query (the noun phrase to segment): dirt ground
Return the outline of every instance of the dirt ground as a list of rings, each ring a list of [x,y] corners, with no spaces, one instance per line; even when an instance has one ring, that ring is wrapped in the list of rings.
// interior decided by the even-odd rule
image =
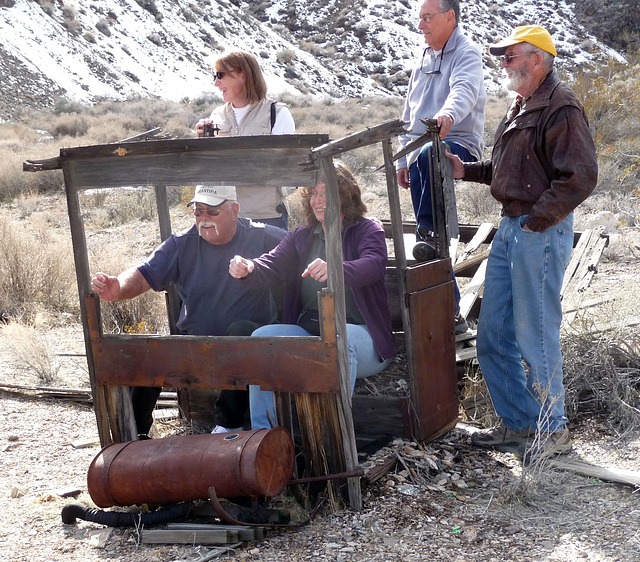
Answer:
[[[332,515],[320,517],[300,529],[268,530],[266,540],[244,544],[217,559],[263,561],[289,560],[340,561],[453,561],[457,562],[558,561],[621,562],[640,560],[640,500],[637,488],[557,470],[546,464],[524,471],[513,455],[473,449],[467,430],[460,426],[435,442],[424,446],[397,440],[377,455],[398,458],[397,470],[363,489],[364,506],[361,512],[344,509]],[[37,397],[37,393],[0,389],[0,558],[10,561],[86,561],[97,560],[176,561],[207,560],[213,546],[142,545],[136,529],[111,529],[92,523],[63,524],[60,515],[63,506],[72,502],[93,506],[87,491],[86,472],[99,447],[74,448],[71,442],[97,436],[94,413],[88,406],[57,399]],[[601,418],[580,419],[570,425],[575,445],[569,457],[605,466],[640,472],[640,432],[614,433]],[[615,231],[585,298],[596,298],[612,292],[622,295],[636,292],[640,269],[640,236],[637,228]],[[71,320],[48,334],[57,350],[64,354],[59,386],[87,387],[82,334],[78,324]],[[31,373],[12,359],[0,337],[0,382],[7,384],[34,384]],[[639,312],[623,304],[616,317],[620,322]],[[71,487],[82,491],[75,498],[65,498],[60,495]]]

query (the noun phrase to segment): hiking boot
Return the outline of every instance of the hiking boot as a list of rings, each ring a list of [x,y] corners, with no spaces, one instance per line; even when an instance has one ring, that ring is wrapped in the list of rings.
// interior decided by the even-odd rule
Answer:
[[[472,443],[476,446],[486,448],[492,448],[504,452],[516,452],[523,449],[526,445],[527,439],[530,434],[530,430],[526,429],[517,431],[509,428],[501,423],[498,427],[491,430],[485,430],[472,434],[471,439]]]
[[[553,455],[568,453],[572,447],[572,443],[568,428],[563,428],[562,430],[551,433],[538,433],[535,438],[525,450],[523,458],[523,465],[527,466],[549,457]]]
[[[436,249],[433,245],[423,241],[420,241],[415,244],[412,251],[414,259],[419,262],[425,262],[435,260],[437,257]]]
[[[463,334],[469,330],[469,326],[465,318],[458,312],[455,316],[455,335],[459,335]]]

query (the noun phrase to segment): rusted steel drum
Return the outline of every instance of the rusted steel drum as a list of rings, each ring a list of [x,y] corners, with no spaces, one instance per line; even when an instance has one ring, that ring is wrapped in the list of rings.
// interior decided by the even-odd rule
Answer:
[[[98,507],[121,506],[140,504],[165,504],[183,501],[208,498],[208,488],[214,486],[217,496],[221,498],[257,495],[274,496],[281,490],[291,478],[294,464],[294,446],[290,435],[283,427],[235,433],[191,435],[112,444],[104,448],[91,463],[88,473],[88,490],[93,501]]]

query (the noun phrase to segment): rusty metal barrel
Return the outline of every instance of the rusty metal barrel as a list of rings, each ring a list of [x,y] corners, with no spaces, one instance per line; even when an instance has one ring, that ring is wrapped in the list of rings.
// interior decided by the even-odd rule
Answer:
[[[275,496],[292,477],[294,462],[294,445],[290,435],[283,427],[235,433],[176,436],[158,439],[111,444],[102,449],[92,462],[88,472],[88,490],[93,501],[99,507],[122,506],[140,504],[167,504],[182,501],[209,498],[208,489],[213,486],[218,497],[225,498],[241,496]]]

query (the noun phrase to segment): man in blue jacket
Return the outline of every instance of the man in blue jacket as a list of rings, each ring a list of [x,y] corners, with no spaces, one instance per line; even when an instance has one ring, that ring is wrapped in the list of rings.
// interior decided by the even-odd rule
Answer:
[[[411,75],[402,119],[410,124],[406,133],[400,137],[400,145],[404,147],[427,131],[421,119],[434,118],[440,128],[440,137],[448,144],[450,152],[460,156],[463,161],[478,161],[483,155],[483,135],[486,94],[483,79],[483,63],[480,49],[468,40],[459,27],[460,9],[459,0],[426,0],[421,6],[419,29],[423,34],[427,45],[419,57]],[[418,261],[425,261],[435,256],[431,242],[435,228],[432,206],[429,170],[431,155],[431,142],[397,160],[397,177],[400,188],[410,188],[417,226],[414,256]],[[456,332],[465,332],[467,323],[459,316],[459,292],[456,284]]]

